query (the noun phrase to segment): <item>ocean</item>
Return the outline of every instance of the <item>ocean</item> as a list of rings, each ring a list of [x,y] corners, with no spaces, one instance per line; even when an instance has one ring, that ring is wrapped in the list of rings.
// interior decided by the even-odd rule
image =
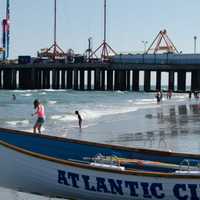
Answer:
[[[172,99],[167,99],[165,93],[162,102],[157,104],[154,93],[130,92],[115,91],[113,92],[87,91],[82,92],[78,91],[68,90],[14,90],[12,91],[0,90],[0,127],[20,130],[31,131],[37,117],[30,116],[34,112],[33,105],[33,100],[38,99],[44,104],[46,113],[46,120],[41,133],[58,136],[83,140],[93,141],[101,143],[115,144],[127,146],[142,147],[166,150],[171,151],[200,153],[200,135],[199,131],[200,123],[200,101],[197,99],[189,99],[188,94],[173,94]],[[0,199],[13,200],[49,200],[49,198],[26,194],[0,188]],[[73,113],[77,110],[79,111],[83,119],[83,125],[81,130],[79,129],[77,116]],[[16,97],[15,101],[12,96],[14,93]]]

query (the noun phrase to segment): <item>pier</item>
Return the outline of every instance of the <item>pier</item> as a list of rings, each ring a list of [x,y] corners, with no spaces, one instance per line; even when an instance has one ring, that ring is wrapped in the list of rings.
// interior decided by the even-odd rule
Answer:
[[[27,64],[23,65],[17,64],[4,64],[0,65],[0,89],[6,89],[10,90],[15,89],[23,90],[34,89],[71,89],[84,91],[84,90],[107,91],[119,90],[124,91],[141,91],[150,92],[162,89],[162,86],[167,86],[167,89],[176,92],[187,92],[187,90],[200,90],[200,65],[194,64],[181,65],[143,64],[113,63],[91,63],[69,64],[55,64]],[[163,83],[163,72],[165,75],[165,83]],[[188,83],[188,78],[190,83],[186,88],[186,79]],[[166,79],[167,78],[168,82],[166,85]]]

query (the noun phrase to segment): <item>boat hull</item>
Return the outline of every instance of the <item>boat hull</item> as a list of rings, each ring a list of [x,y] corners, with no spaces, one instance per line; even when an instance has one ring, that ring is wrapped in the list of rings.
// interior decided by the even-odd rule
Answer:
[[[0,146],[0,185],[4,187],[20,191],[51,197],[69,198],[87,200],[129,200],[154,199],[175,200],[179,199],[194,200],[200,199],[200,176],[171,175],[163,175],[159,173],[144,173],[135,171],[129,171],[121,169],[108,169],[87,165],[61,161],[21,149],[14,147],[1,141]]]
[[[171,163],[179,165],[185,160],[196,160],[200,162],[200,155],[188,154],[154,150],[138,148],[127,147],[97,143],[85,141],[76,140],[65,138],[56,137],[45,135],[34,134],[20,131],[6,129],[0,128],[0,140],[23,149],[41,154],[52,157],[64,160],[72,160],[83,161],[87,158],[93,158],[100,154],[107,156],[112,156],[120,158],[120,157],[124,158],[146,160],[163,162],[167,163]]]

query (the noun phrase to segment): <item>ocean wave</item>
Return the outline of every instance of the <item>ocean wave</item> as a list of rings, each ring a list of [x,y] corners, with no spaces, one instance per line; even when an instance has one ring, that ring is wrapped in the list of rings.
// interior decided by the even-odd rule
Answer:
[[[83,119],[88,120],[90,120],[100,118],[104,116],[114,115],[118,114],[122,114],[130,112],[134,112],[138,110],[138,108],[137,107],[133,107],[127,106],[129,107],[119,108],[120,107],[106,108],[106,107],[99,109],[85,109],[79,110],[79,112]],[[64,121],[77,121],[77,116],[74,114],[64,114],[62,115],[53,115],[49,118],[53,120]]]
[[[96,110],[92,109],[94,110],[86,109],[80,111],[80,112],[84,119],[94,119],[99,118],[105,116],[111,115],[122,114],[130,112],[134,112],[138,110],[138,108],[134,107],[124,107],[122,108],[117,107],[113,108],[106,108],[108,109],[104,108],[103,110]]]
[[[32,90],[14,90],[11,92],[18,93],[23,93],[32,92]]]

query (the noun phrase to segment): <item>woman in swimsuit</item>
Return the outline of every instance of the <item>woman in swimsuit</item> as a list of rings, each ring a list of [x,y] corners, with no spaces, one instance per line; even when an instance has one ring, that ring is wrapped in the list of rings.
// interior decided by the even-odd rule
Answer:
[[[36,122],[33,128],[33,132],[36,133],[36,129],[39,131],[37,132],[41,134],[41,128],[44,123],[45,119],[45,111],[44,106],[39,102],[40,101],[36,99],[35,101],[34,99],[33,105],[34,103],[34,107],[36,111],[36,112],[32,114],[32,116],[37,115],[37,117],[38,117]]]

